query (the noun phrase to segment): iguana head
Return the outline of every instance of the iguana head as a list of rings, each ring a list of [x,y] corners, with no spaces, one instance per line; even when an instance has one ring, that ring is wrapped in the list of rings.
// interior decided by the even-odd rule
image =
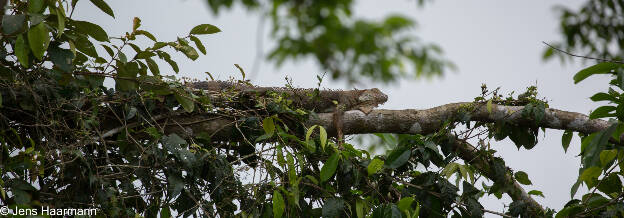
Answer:
[[[368,89],[363,91],[358,97],[359,103],[361,104],[365,104],[370,103],[371,105],[373,104],[376,106],[380,104],[382,104],[386,102],[388,98],[388,96],[380,91],[380,90],[376,88],[371,88],[373,89]]]
[[[371,111],[377,106],[386,102],[388,98],[388,96],[380,91],[380,90],[376,88],[371,88],[373,89],[368,89],[363,91],[358,97],[358,109],[367,114]]]

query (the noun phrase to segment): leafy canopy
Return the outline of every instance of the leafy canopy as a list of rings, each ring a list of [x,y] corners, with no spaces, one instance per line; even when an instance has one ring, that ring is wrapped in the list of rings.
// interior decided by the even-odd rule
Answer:
[[[132,29],[122,36],[111,36],[95,23],[71,19],[77,1],[43,0],[20,1],[10,0],[2,17],[0,61],[0,202],[13,208],[36,208],[43,205],[58,208],[97,208],[101,217],[168,217],[172,215],[214,217],[294,217],[304,215],[314,217],[481,217],[487,211],[478,200],[487,194],[501,198],[504,193],[514,196],[514,181],[524,185],[532,184],[527,172],[511,172],[489,143],[509,137],[518,148],[531,149],[536,145],[539,131],[548,104],[538,98],[535,86],[516,97],[505,97],[482,86],[482,95],[443,122],[445,127],[428,135],[377,135],[392,146],[385,155],[373,155],[348,143],[340,143],[323,126],[306,126],[306,122],[320,112],[300,106],[288,92],[275,90],[249,95],[233,87],[250,85],[243,79],[222,90],[197,90],[165,72],[180,70],[171,57],[171,52],[180,52],[193,61],[207,52],[201,40],[221,31],[216,26],[201,23],[172,41],[160,40],[142,27],[140,19],[134,18]],[[351,1],[273,1],[271,14],[276,23],[274,33],[281,41],[270,57],[280,61],[300,55],[312,55],[336,76],[351,79],[355,72],[389,81],[406,71],[396,70],[405,58],[414,65],[414,72],[440,72],[445,63],[421,52],[435,50],[432,46],[418,49],[411,37],[394,35],[413,25],[412,21],[397,15],[380,22],[350,19]],[[623,133],[622,65],[604,63],[583,70],[575,76],[575,83],[597,74],[614,75],[608,92],[595,94],[591,100],[609,102],[591,113],[591,118],[613,118],[612,126],[599,132],[582,136],[582,162],[578,181],[572,188],[572,198],[581,184],[587,185],[592,192],[567,203],[557,216],[621,215],[623,211],[621,179],[624,157],[619,136]],[[479,105],[486,105],[490,114],[495,104],[523,106],[520,115],[534,122],[526,124],[472,122],[470,117]],[[553,216],[555,211],[533,209],[528,201],[514,200],[505,215],[526,217]],[[477,138],[481,140],[473,159],[460,159],[457,144],[467,138]],[[103,0],[90,0],[104,13],[114,17],[114,11]],[[208,1],[215,11],[231,6],[234,1]],[[138,47],[136,40],[143,37],[153,42],[149,47]],[[561,141],[566,150],[573,134],[567,131]],[[316,99],[319,88],[306,92],[305,98]],[[260,8],[254,1],[241,1],[250,9]],[[104,79],[113,80],[114,89],[103,86]],[[531,190],[527,194],[544,197],[540,190]],[[285,27],[295,28],[295,32],[286,32]],[[294,20],[280,19],[291,14]],[[102,47],[106,53],[100,53],[96,47]]]

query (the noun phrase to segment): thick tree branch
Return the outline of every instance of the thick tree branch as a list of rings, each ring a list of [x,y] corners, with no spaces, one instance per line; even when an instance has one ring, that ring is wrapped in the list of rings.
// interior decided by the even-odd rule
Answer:
[[[462,108],[468,108],[471,117],[470,120],[486,122],[490,123],[503,121],[511,124],[524,125],[535,125],[535,121],[522,115],[523,106],[492,105],[492,113],[489,113],[485,104],[473,103],[452,103],[428,109],[422,110],[409,109],[401,110],[373,110],[371,113],[365,114],[359,111],[347,111],[344,115],[344,134],[385,133],[410,134],[427,134],[439,131],[445,121],[457,116]],[[588,116],[580,113],[564,111],[555,109],[547,108],[543,118],[537,126],[546,128],[575,131],[587,134],[592,133],[608,128],[611,124],[606,121],[598,119],[590,120]],[[316,124],[326,126],[329,130],[331,127],[331,114],[320,114],[312,119],[308,122],[311,126]]]

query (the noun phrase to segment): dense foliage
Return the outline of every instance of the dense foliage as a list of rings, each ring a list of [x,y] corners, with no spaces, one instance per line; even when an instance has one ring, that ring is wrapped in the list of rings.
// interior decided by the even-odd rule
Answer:
[[[133,28],[124,35],[111,37],[95,23],[71,19],[77,0],[1,1],[7,8],[2,17],[0,73],[0,203],[15,208],[35,208],[43,205],[58,208],[99,208],[98,216],[125,217],[168,217],[172,215],[214,217],[340,217],[481,217],[485,213],[498,213],[484,208],[478,200],[486,195],[511,196],[513,200],[504,216],[538,217],[555,215],[555,211],[534,205],[517,190],[517,184],[530,185],[529,175],[521,171],[511,171],[489,144],[509,137],[519,149],[534,148],[548,104],[538,98],[535,86],[518,96],[504,96],[483,86],[483,94],[443,121],[442,128],[427,134],[378,134],[391,148],[386,155],[372,155],[355,145],[340,141],[325,127],[306,123],[323,112],[300,104],[287,90],[296,90],[289,84],[283,89],[248,95],[234,87],[249,85],[241,68],[242,79],[230,83],[233,87],[220,90],[200,90],[160,71],[159,63],[167,63],[175,73],[179,68],[169,53],[180,52],[193,61],[206,50],[200,38],[221,31],[211,24],[200,24],[173,41],[161,41],[141,27],[141,20],[134,19]],[[395,44],[388,40],[412,24],[410,20],[396,16],[379,23],[349,19],[351,1],[273,1],[274,33],[282,39],[272,56],[278,60],[299,55],[315,55],[322,65],[338,76],[352,78],[356,72],[389,81],[402,73],[395,70],[405,58],[413,62],[417,73],[438,72],[446,62],[420,53],[432,48],[401,53],[412,40],[408,37]],[[621,144],[624,89],[622,65],[606,61],[579,72],[575,77],[576,83],[594,74],[613,74],[614,79],[608,92],[596,94],[591,100],[610,102],[591,113],[590,118],[614,117],[610,128],[591,134],[583,134],[582,159],[579,180],[572,190],[572,197],[580,184],[588,185],[592,192],[565,205],[555,216],[621,216],[624,212],[621,178],[624,155]],[[497,105],[523,106],[519,115],[531,122],[519,123],[472,121],[472,114],[484,105],[491,114]],[[104,12],[114,17],[114,11],[102,0],[90,0]],[[321,101],[318,88],[305,91],[303,98]],[[208,1],[216,12],[233,1]],[[143,48],[134,43],[141,36],[153,41],[152,46]],[[572,132],[567,131],[563,139],[564,149],[570,144]],[[250,9],[262,7],[254,1],[241,1]],[[296,15],[292,20],[280,20],[281,12]],[[480,141],[476,148],[466,144],[468,139]],[[355,39],[359,35],[370,35],[369,31],[383,34]],[[106,79],[114,83],[114,89],[103,86]],[[287,26],[297,29],[299,34],[288,33]],[[314,33],[316,28],[326,29],[310,36],[299,33]],[[537,189],[527,195],[544,196]],[[107,53],[99,54],[95,46],[101,46]],[[367,43],[381,46],[368,51]],[[341,39],[356,41],[352,45]]]
[[[571,188],[571,199],[557,215],[558,217],[579,216],[592,216],[615,217],[623,215],[624,207],[624,193],[621,179],[624,175],[624,150],[622,144],[622,133],[624,133],[624,65],[610,62],[603,62],[580,71],[574,77],[575,84],[595,74],[609,74],[613,76],[607,92],[600,92],[592,96],[590,100],[598,102],[605,101],[608,105],[598,107],[589,115],[590,119],[605,118],[610,118],[610,128],[591,134],[579,134],[582,140],[581,149],[581,165],[578,180]],[[574,199],[576,192],[581,184],[585,184],[590,189],[590,193],[584,195],[579,199]],[[567,150],[573,134],[571,131],[566,131],[562,138],[563,149]]]

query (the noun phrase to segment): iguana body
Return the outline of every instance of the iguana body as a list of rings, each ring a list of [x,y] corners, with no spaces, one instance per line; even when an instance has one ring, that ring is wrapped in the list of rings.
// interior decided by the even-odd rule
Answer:
[[[349,90],[345,91],[339,90],[320,90],[316,93],[316,89],[289,88],[267,87],[261,87],[253,86],[241,83],[237,83],[221,81],[205,81],[190,84],[192,88],[204,90],[211,92],[222,92],[233,91],[238,92],[242,96],[267,96],[268,92],[286,93],[296,106],[303,109],[321,113],[333,112],[336,111],[336,102],[343,111],[359,110],[367,114],[379,105],[385,103],[388,97],[377,88],[360,90]]]
[[[350,90],[346,91],[336,90],[324,90],[312,89],[290,88],[264,87],[253,86],[249,84],[220,81],[206,81],[191,84],[192,88],[199,89],[210,92],[237,92],[240,97],[245,97],[249,98],[258,97],[266,97],[270,92],[285,93],[293,103],[295,107],[313,111],[319,113],[333,113],[333,122],[336,132],[338,146],[342,149],[343,134],[342,130],[343,118],[343,112],[351,110],[359,110],[366,114],[370,113],[375,107],[386,102],[388,97],[377,88],[360,90]]]

